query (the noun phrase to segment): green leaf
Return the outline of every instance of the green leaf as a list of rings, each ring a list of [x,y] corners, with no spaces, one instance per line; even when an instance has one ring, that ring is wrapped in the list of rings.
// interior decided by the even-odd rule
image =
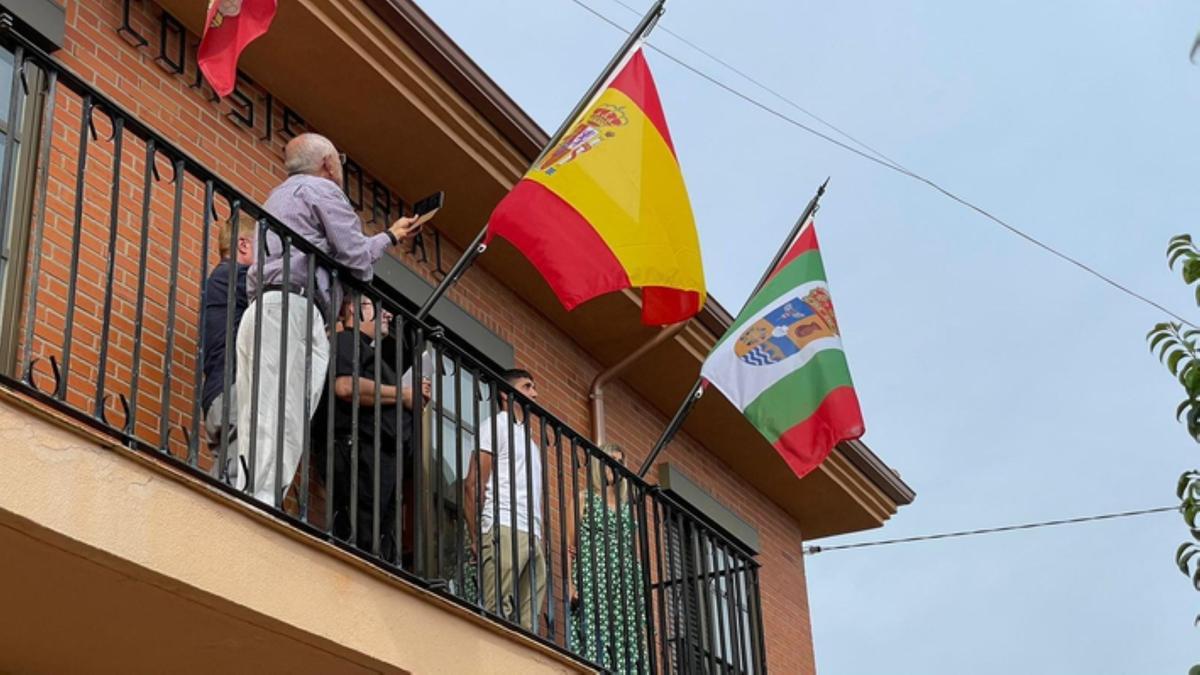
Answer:
[[[1183,401],[1177,408],[1176,416],[1177,422],[1182,422],[1182,416],[1189,406],[1193,404],[1192,400],[1188,399]],[[1182,498],[1182,492],[1179,497]]]
[[[1196,527],[1195,518],[1197,514],[1197,507],[1193,504],[1188,504],[1184,509],[1183,518],[1189,527]]]
[[[1177,350],[1170,355],[1167,361],[1167,367],[1173,375],[1178,375],[1180,361],[1188,354],[1182,350]]]
[[[1179,343],[1175,338],[1170,338],[1161,345],[1158,357],[1159,357],[1160,361],[1164,361],[1169,351],[1179,347]]]
[[[1153,337],[1148,336],[1150,343],[1149,349],[1154,352],[1157,346],[1161,344],[1163,340],[1169,339],[1172,337],[1170,332],[1164,331],[1156,334],[1152,333]]]
[[[1169,324],[1165,322],[1160,322],[1153,327],[1147,334],[1147,340],[1153,335],[1158,332],[1167,331],[1169,328]]]
[[[1168,249],[1183,245],[1191,244],[1192,239],[1190,234],[1180,234],[1171,238],[1168,243]]]
[[[1200,407],[1193,406],[1186,417],[1186,425],[1190,435],[1198,442],[1200,442]]]
[[[1188,392],[1189,398],[1194,399],[1200,398],[1200,367],[1195,360],[1190,360],[1188,366],[1185,368],[1185,372],[1181,374],[1180,378],[1185,389]]]
[[[1200,554],[1200,548],[1197,548],[1195,544],[1189,543],[1184,543],[1178,549],[1175,557],[1177,566],[1184,575],[1189,575],[1189,562],[1198,554]]]
[[[1168,250],[1168,262],[1169,268],[1173,269],[1179,258],[1185,256],[1192,260],[1197,255],[1186,246],[1181,246],[1172,251]]]
[[[1188,670],[1188,675],[1200,675],[1200,665],[1196,665]],[[1197,623],[1200,624],[1200,615],[1197,618]]]
[[[1193,257],[1183,264],[1182,275],[1185,283],[1190,284],[1200,278],[1200,259]]]
[[[1178,478],[1176,494],[1178,498],[1182,500],[1184,498],[1184,494],[1193,478],[1192,476],[1192,472],[1185,472]],[[1185,404],[1190,404],[1192,401],[1185,401]],[[1181,405],[1181,410],[1184,408]]]

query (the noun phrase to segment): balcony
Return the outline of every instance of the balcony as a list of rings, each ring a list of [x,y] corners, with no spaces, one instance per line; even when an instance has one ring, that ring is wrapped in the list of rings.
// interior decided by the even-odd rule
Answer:
[[[446,327],[415,319],[412,302],[381,282],[365,283],[265,212],[253,200],[11,29],[4,32],[0,200],[6,256],[1,263],[0,432],[13,450],[0,453],[0,550],[13,551],[8,592],[29,622],[87,636],[90,657],[150,669],[178,658],[231,670],[529,672],[764,672],[766,668],[757,562],[742,544],[670,493],[645,482],[535,401]],[[354,356],[371,355],[341,392],[337,367],[319,368],[305,351],[302,382],[323,391],[324,406],[304,400],[302,439],[294,470],[266,439],[282,439],[287,416],[268,421],[275,433],[234,435],[225,426],[207,440],[202,407],[206,279],[219,258],[214,249],[220,223],[252,224],[259,256],[303,254],[310,264],[282,271],[283,297],[299,303],[303,331],[354,345]],[[27,654],[30,669],[68,670],[83,667],[42,635],[0,622],[0,653]],[[366,392],[389,369],[413,393],[428,379],[432,397],[411,414]],[[350,312],[314,302],[326,282],[344,287]],[[255,403],[271,401],[260,370],[238,373]],[[504,526],[520,531],[519,514],[523,514],[539,537],[504,537]],[[505,580],[506,560],[542,560]],[[223,330],[230,355],[237,334],[232,311]],[[223,401],[236,391],[231,367],[224,369]],[[272,336],[254,332],[255,362]],[[349,409],[349,436],[339,431],[338,414]],[[509,452],[479,453],[485,438],[489,449],[507,442]],[[262,302],[246,312],[262,327]],[[490,473],[480,469],[484,454],[497,464]]]

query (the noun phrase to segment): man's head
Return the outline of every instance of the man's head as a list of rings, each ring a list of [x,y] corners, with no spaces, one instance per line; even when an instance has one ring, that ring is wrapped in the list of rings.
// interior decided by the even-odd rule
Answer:
[[[536,401],[538,394],[533,377],[529,371],[517,368],[505,370],[502,375],[506,382],[519,393],[529,399]],[[501,395],[501,404],[506,403],[507,397]]]
[[[228,259],[236,253],[236,261],[242,265],[251,265],[254,261],[254,243],[256,223],[252,218],[240,218],[237,229],[236,242],[234,242],[233,226],[231,222],[225,220],[221,223],[218,235],[219,252],[221,259]]]
[[[373,338],[387,336],[393,315],[385,309],[377,313],[374,301],[367,297],[359,297],[357,301],[359,326],[361,333]],[[343,302],[342,311],[340,317],[344,329],[353,330],[355,323],[354,311],[355,307],[355,299],[348,298]]]
[[[331,141],[325,137],[314,133],[302,133],[289,141],[285,147],[284,160],[284,167],[289,175],[302,174],[326,178],[341,186],[343,182],[343,170],[344,156],[339,153]]]

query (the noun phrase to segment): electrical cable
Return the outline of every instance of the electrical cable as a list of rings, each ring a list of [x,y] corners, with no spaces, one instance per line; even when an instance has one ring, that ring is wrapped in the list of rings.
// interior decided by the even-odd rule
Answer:
[[[852,141],[870,150],[870,152],[854,147],[800,121],[719,80],[652,43],[647,43],[651,49],[685,69],[742,100],[783,121],[853,154],[922,183],[951,200],[979,214],[1019,237],[1083,271],[1125,294],[1168,315],[1182,324],[1195,328],[1196,324],[1157,302],[1109,277],[1083,262],[1043,242],[983,208],[948,190],[932,180],[903,167],[828,123],[820,121]],[[616,29],[628,33],[626,28],[588,5],[581,0],[570,1]],[[696,47],[698,51],[720,62],[716,57]]]
[[[803,555],[813,555],[824,552],[881,546],[887,545],[953,538],[1065,525],[1145,515],[1170,511],[1179,511],[1181,507],[1175,506],[1155,508],[1065,519],[1038,522],[989,528],[978,529],[866,542],[827,546],[808,546],[803,549]]]

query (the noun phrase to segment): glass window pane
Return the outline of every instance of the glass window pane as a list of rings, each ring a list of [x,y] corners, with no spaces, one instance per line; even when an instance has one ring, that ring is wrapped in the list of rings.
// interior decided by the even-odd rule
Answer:
[[[13,54],[7,50],[0,49],[0,122],[7,124],[10,104],[11,100],[12,80],[14,69],[14,65]]]

